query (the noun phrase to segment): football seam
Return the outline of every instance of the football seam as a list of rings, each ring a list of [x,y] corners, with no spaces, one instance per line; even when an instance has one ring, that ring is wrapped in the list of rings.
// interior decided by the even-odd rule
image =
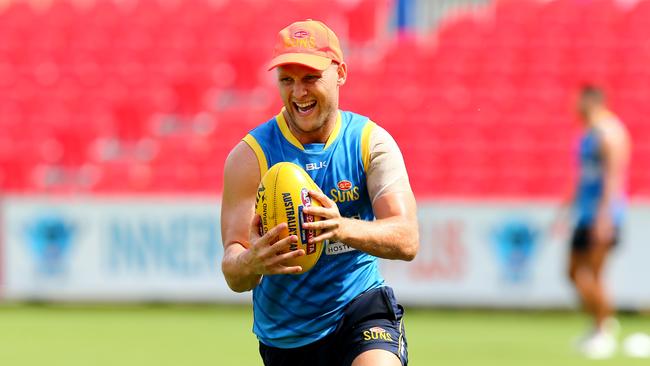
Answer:
[[[276,170],[275,175],[273,178],[273,206],[274,224],[277,225],[278,215],[278,211],[277,207],[278,207],[276,200],[277,198],[276,193],[277,195],[278,178],[283,167],[282,165]]]

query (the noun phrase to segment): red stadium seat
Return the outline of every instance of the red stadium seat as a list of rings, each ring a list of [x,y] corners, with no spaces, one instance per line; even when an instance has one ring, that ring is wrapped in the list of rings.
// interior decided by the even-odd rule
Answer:
[[[319,1],[256,1],[257,6],[243,11],[241,2],[176,2],[99,0],[84,8],[65,0],[53,2],[48,11],[37,13],[25,2],[14,2],[0,13],[0,126],[5,133],[0,140],[0,184],[3,190],[68,192],[88,189],[98,192],[216,192],[221,189],[222,164],[229,151],[252,128],[280,110],[274,78],[264,68],[276,34],[267,30],[280,28],[297,19],[317,16],[338,31],[345,48],[350,71],[347,85],[342,88],[341,108],[366,114],[389,130],[401,146],[414,189],[419,196],[555,196],[571,176],[571,157],[577,126],[572,97],[579,84],[589,81],[606,85],[613,106],[628,125],[634,139],[634,168],[646,161],[650,134],[646,118],[650,93],[650,53],[645,45],[650,31],[650,1],[641,1],[626,11],[613,0],[570,1],[498,0],[485,14],[459,14],[442,21],[439,27],[421,37],[390,39],[387,29],[391,1],[339,1],[339,11],[324,9]],[[649,195],[650,177],[635,168],[630,192]],[[215,121],[206,125],[196,121],[206,117]],[[71,179],[54,180],[57,172]]]

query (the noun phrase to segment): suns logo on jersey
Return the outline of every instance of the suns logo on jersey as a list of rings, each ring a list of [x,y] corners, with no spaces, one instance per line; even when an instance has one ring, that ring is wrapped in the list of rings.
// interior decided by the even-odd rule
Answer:
[[[342,180],[337,183],[337,188],[331,189],[330,194],[333,201],[337,203],[342,203],[354,201],[358,200],[360,198],[359,187],[354,185],[348,180]]]
[[[378,340],[382,340],[392,342],[393,340],[391,334],[384,329],[380,327],[373,327],[363,332],[363,341]]]

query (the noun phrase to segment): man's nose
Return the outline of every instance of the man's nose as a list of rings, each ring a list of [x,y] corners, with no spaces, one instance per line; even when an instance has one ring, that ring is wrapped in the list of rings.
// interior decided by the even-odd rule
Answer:
[[[294,82],[293,93],[294,97],[298,97],[297,98],[301,97],[306,94],[307,90],[307,89],[304,84],[300,82],[296,82],[295,84]]]

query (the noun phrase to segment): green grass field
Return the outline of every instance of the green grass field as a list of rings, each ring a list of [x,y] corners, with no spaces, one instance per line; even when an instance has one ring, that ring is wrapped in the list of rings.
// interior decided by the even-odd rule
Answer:
[[[251,331],[251,308],[244,306],[46,306],[0,305],[0,366],[49,365],[82,366],[213,365],[253,366],[261,364],[257,351],[257,343]],[[410,365],[548,366],[611,365],[650,365],[650,360],[630,359],[620,354],[615,358],[603,361],[591,361],[574,354],[570,346],[571,339],[583,330],[587,320],[578,314],[566,312],[444,311],[440,310],[410,309],[405,320],[409,345]],[[650,332],[650,316],[620,315],[624,335],[637,331]]]

